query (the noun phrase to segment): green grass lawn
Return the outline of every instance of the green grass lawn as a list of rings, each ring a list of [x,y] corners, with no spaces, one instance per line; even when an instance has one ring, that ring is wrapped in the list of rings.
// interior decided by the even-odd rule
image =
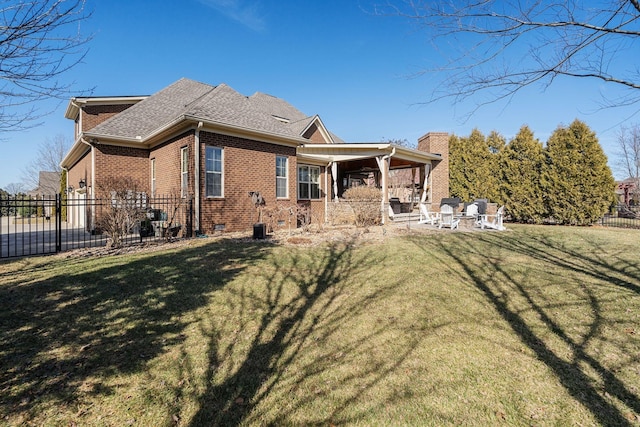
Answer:
[[[383,245],[350,241],[318,247],[275,246],[265,242],[199,239],[183,248],[160,252],[97,258],[68,258],[56,256],[0,262],[0,424],[17,425],[205,426],[212,425],[636,425],[640,424],[640,231],[581,228],[512,226],[508,232],[415,234],[387,239]]]

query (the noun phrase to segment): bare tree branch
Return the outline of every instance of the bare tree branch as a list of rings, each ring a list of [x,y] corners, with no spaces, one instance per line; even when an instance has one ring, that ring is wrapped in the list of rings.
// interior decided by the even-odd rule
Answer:
[[[596,79],[612,84],[630,92],[624,98],[624,105],[640,102],[640,71],[637,66],[637,45],[640,34],[640,0],[604,0],[596,4],[579,0],[537,0],[525,2],[516,0],[391,0],[386,9],[388,14],[410,18],[426,32],[435,48],[444,58],[443,64],[424,70],[416,75],[428,73],[442,78],[430,101],[449,97],[456,101],[468,100],[473,94],[478,107],[501,100],[509,99],[525,87],[536,84],[548,87],[559,77]],[[607,106],[619,104],[619,99],[604,99]]]
[[[618,164],[620,168],[627,176],[626,182],[635,184],[630,188],[632,196],[636,203],[640,200],[640,125],[634,124],[627,127],[622,127],[619,131],[617,137],[620,150],[618,157]]]
[[[39,187],[39,172],[56,172],[60,175],[62,171],[60,164],[66,153],[71,147],[73,140],[62,134],[58,134],[51,138],[48,138],[39,145],[37,154],[25,168],[22,173],[21,179],[26,188],[33,189]]]
[[[34,106],[39,101],[50,98],[67,98],[70,92],[71,83],[63,83],[58,80],[63,74],[83,60],[86,53],[85,45],[89,39],[80,35],[80,24],[90,15],[85,9],[85,0],[18,0],[10,2],[3,2],[0,6],[0,131],[17,130],[30,126],[44,114]]]

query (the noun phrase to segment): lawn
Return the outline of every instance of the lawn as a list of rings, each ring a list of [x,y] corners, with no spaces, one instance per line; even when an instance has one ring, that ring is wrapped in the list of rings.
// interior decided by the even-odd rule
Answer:
[[[107,257],[67,258],[63,255],[0,262],[0,424],[16,425],[204,426],[216,425],[640,425],[640,231],[587,228],[511,226],[508,232],[411,234],[389,238],[382,244],[351,240],[314,247],[284,246],[227,239],[196,239],[184,247],[164,251]]]

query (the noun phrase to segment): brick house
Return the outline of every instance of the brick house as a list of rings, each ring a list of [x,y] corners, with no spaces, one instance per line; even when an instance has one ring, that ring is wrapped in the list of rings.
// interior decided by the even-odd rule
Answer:
[[[335,201],[350,184],[349,177],[365,171],[377,170],[381,187],[385,189],[389,169],[413,168],[424,183],[423,200],[437,204],[441,197],[448,197],[448,135],[441,133],[430,133],[421,138],[417,151],[386,143],[348,144],[327,129],[318,115],[308,116],[281,99],[258,92],[248,98],[224,84],[213,86],[183,78],[150,96],[94,97],[71,98],[64,116],[75,122],[75,143],[60,164],[66,170],[71,199],[94,198],[111,178],[126,176],[132,178],[150,195],[175,194],[194,199],[194,229],[207,233],[217,230],[233,231],[249,229],[257,220],[255,206],[250,193],[259,192],[269,207],[307,204],[316,217],[326,219],[330,201]],[[76,224],[89,226],[82,213],[69,214]],[[383,206],[388,203],[388,193],[383,191]]]

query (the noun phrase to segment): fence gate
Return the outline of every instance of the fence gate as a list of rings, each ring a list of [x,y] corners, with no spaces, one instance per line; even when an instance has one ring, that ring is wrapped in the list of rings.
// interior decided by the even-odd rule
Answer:
[[[115,203],[112,198],[87,198],[85,194],[69,194],[67,198],[58,195],[33,197],[23,196],[0,197],[0,258],[4,258],[55,253],[77,248],[104,246],[107,242],[107,236],[101,229],[100,219],[108,217],[121,208],[122,203]],[[192,237],[192,200],[173,196],[149,198],[145,197],[134,200],[137,208],[129,217],[121,240],[122,244],[129,245],[154,240],[161,240],[170,237]]]

